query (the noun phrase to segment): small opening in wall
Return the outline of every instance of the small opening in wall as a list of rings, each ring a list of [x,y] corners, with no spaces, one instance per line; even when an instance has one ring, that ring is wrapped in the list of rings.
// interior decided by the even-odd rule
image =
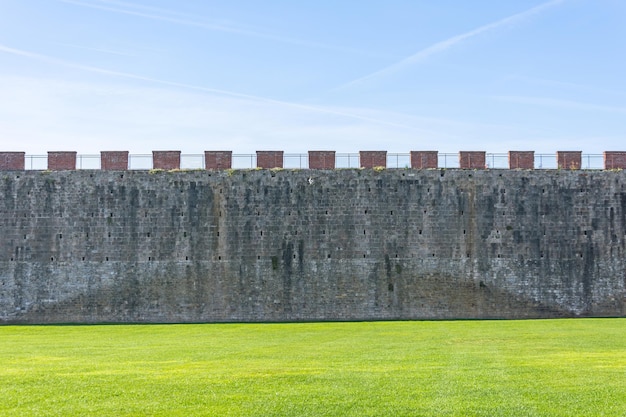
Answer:
[[[501,258],[501,254],[497,254],[497,258]]]
[[[542,189],[542,193],[545,193],[545,189],[546,188]]]
[[[221,195],[223,191],[220,187],[219,192]],[[258,192],[258,191],[257,190],[257,192]]]
[[[62,234],[59,234],[59,239],[62,239],[63,235],[62,237]]]
[[[468,259],[470,257],[470,253],[467,253],[466,256]]]
[[[86,233],[86,238],[89,238],[89,233]]]
[[[366,254],[363,254],[363,258],[366,258]]]
[[[260,216],[260,211],[257,211],[257,216]]]
[[[185,259],[187,262],[189,260],[188,256],[186,256]]]
[[[294,233],[296,236],[298,233],[297,229]]]
[[[363,234],[365,235],[366,234],[366,230],[363,230]]]
[[[540,254],[540,258],[543,258],[544,257],[544,253],[542,251]]]
[[[294,259],[296,259],[296,255],[294,253],[293,258]]]
[[[187,237],[187,232],[184,232],[183,235],[185,237]]]
[[[325,234],[325,230],[324,231],[323,229],[322,234]]]
[[[423,213],[426,214],[427,212],[427,210],[424,210]]]
[[[398,258],[398,254],[396,252],[395,257],[396,258]]]
[[[113,194],[113,189],[111,189],[110,192],[110,194]]]
[[[263,234],[263,231],[260,231],[260,236],[264,235]]]
[[[105,261],[109,261],[109,257],[105,257]]]
[[[152,257],[148,257],[148,260],[151,261],[152,261]]]
[[[586,234],[587,236],[587,231],[586,230],[583,232],[585,236]]]
[[[218,256],[218,260],[221,260],[221,256]]]
[[[328,253],[327,258],[331,258],[331,254],[329,254]]]
[[[463,230],[463,234],[465,235],[466,234],[466,230]]]
[[[369,186],[368,188],[368,192],[371,192],[371,188]]]
[[[52,257],[51,256],[50,261],[54,261],[54,257]]]
[[[328,215],[328,211],[326,209],[325,214]]]
[[[111,237],[111,233],[109,231],[108,235],[109,239]]]
[[[432,253],[432,257],[435,257],[435,253]]]
[[[262,258],[259,256],[257,256],[257,260],[260,260]]]
[[[148,239],[150,236],[151,238],[151,234],[149,231],[147,234]]]
[[[110,213],[110,217],[113,217],[113,213]]]
[[[390,211],[390,215],[393,215],[393,211]]]
[[[218,230],[217,234],[218,238],[220,236],[220,232]],[[262,236],[262,231],[261,234]]]
[[[422,234],[422,230],[420,228],[418,232],[419,234],[420,236]]]
[[[464,215],[464,211],[462,209],[460,212],[461,215]]]
[[[83,261],[85,261],[85,257],[83,255],[82,260]]]
[[[15,259],[12,257],[11,256],[10,261],[13,261]]]
[[[364,214],[367,214],[368,210],[366,210],[365,209]]]
[[[124,178],[124,174],[122,174],[121,173],[120,178]]]

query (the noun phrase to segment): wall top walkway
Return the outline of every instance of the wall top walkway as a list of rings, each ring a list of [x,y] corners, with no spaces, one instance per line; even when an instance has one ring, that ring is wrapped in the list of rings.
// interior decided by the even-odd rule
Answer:
[[[397,168],[431,169],[442,168],[481,169],[626,169],[626,151],[607,151],[602,154],[585,154],[580,151],[559,151],[553,154],[538,154],[532,151],[511,151],[507,153],[490,153],[482,151],[462,151],[458,153],[440,153],[436,151],[413,151],[406,153],[388,153],[384,151],[361,151],[357,153],[337,153],[333,151],[310,151],[306,153],[285,153],[281,151],[258,151],[254,154],[236,154],[231,151],[206,151],[202,154],[183,154],[179,151],[154,151],[150,154],[130,154],[126,151],[103,151],[100,155],[88,154],[79,154],[69,151],[56,151],[43,155],[26,154],[22,152],[0,152],[0,170],[51,170],[86,169],[146,170],[155,169],[235,169],[280,168],[290,169]]]

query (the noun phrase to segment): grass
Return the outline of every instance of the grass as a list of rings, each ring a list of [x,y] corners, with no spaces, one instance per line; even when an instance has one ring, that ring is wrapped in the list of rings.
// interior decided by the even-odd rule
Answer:
[[[626,416],[626,319],[579,319],[573,320],[259,324],[52,326],[0,326],[0,416],[385,416]]]

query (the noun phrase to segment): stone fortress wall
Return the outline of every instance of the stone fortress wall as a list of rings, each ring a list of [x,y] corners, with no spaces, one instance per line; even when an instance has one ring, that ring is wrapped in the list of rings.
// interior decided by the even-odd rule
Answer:
[[[205,322],[585,317],[626,315],[626,176],[626,152],[605,153],[605,170],[580,170],[579,152],[563,152],[558,156],[560,170],[532,170],[532,153],[509,153],[511,170],[485,170],[484,152],[460,152],[460,169],[435,169],[432,152],[412,152],[409,169],[383,169],[385,152],[361,152],[362,169],[335,169],[332,151],[309,152],[309,169],[281,170],[282,152],[258,152],[258,169],[231,170],[229,152],[206,152],[206,170],[178,171],[180,152],[154,152],[154,170],[128,170],[128,152],[102,152],[102,170],[76,170],[75,152],[48,153],[48,171],[24,171],[24,153],[0,153],[0,323]]]

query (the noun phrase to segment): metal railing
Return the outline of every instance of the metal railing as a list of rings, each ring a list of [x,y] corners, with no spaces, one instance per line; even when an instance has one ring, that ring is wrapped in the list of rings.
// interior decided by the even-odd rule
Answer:
[[[97,170],[101,168],[101,156],[94,154],[81,154],[76,156],[76,170]],[[129,154],[128,170],[149,170],[153,168],[152,161],[152,154]],[[360,167],[359,153],[335,153],[335,165],[336,169],[356,168]],[[283,154],[283,169],[308,169],[308,154]],[[254,169],[257,165],[257,154],[232,154],[232,169]],[[411,168],[410,153],[387,153],[387,169]],[[203,154],[181,154],[180,169],[205,169],[205,159]],[[508,153],[486,153],[486,169],[509,169]],[[556,154],[534,154],[534,169],[558,169]],[[603,154],[582,154],[581,169],[604,169]],[[30,170],[47,170],[47,155],[25,155],[25,169]],[[459,153],[438,153],[438,168],[459,168]]]

